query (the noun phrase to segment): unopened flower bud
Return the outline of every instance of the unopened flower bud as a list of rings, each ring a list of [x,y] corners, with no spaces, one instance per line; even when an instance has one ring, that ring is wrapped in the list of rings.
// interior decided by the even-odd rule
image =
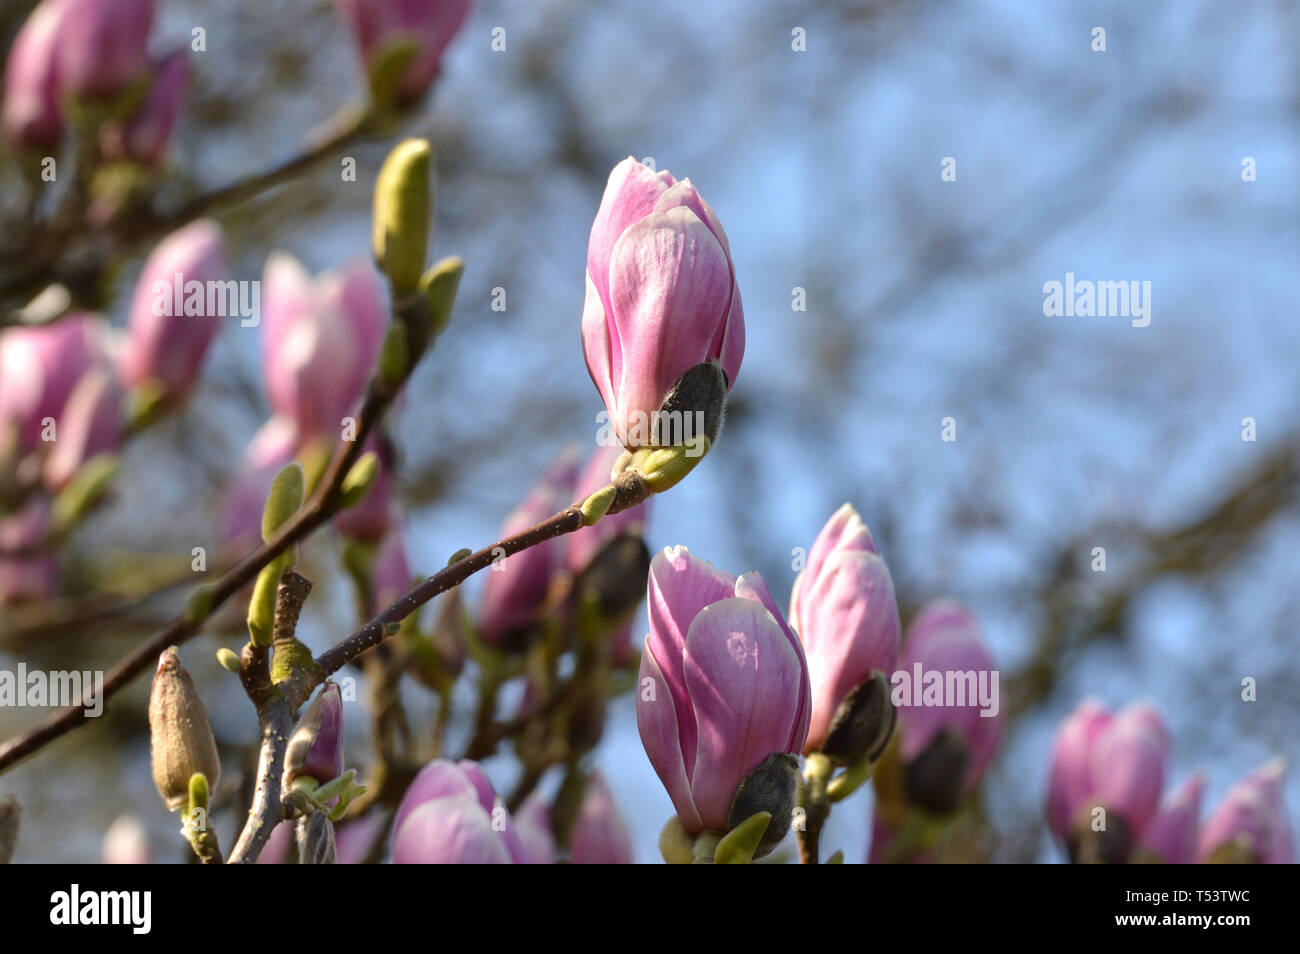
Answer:
[[[191,776],[199,772],[206,778],[210,789],[215,789],[220,776],[220,763],[206,711],[190,676],[181,663],[177,649],[173,645],[161,654],[152,688],[149,705],[153,774],[158,791],[172,811],[182,809],[189,801]]]
[[[343,773],[343,732],[341,691],[337,683],[327,682],[305,710],[291,737],[286,751],[283,784],[287,789],[297,777],[309,777],[322,784],[339,776]]]
[[[337,860],[337,853],[334,828],[326,813],[316,809],[308,818],[299,820],[297,834],[299,864],[335,864]]]
[[[854,688],[836,710],[820,751],[839,764],[850,765],[864,758],[872,762],[880,757],[892,734],[897,714],[890,700],[890,681],[883,672],[875,670],[867,681]]]
[[[377,265],[388,277],[397,296],[404,296],[416,290],[423,275],[432,221],[431,148],[426,140],[412,138],[399,143],[385,160],[377,178],[374,196],[372,249]]]
[[[753,856],[760,859],[776,847],[790,828],[799,788],[799,770],[797,758],[787,752],[773,752],[759,766],[747,775],[735,792],[728,813],[727,825],[729,830],[737,827],[757,813],[766,812],[771,816],[771,821],[759,842]]]

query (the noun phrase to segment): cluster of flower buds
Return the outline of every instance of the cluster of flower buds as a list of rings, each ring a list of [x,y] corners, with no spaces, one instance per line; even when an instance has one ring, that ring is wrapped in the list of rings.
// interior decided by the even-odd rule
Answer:
[[[0,122],[5,137],[14,148],[44,154],[57,148],[67,129],[74,126],[92,136],[102,159],[152,167],[160,162],[174,126],[180,114],[188,82],[187,52],[182,48],[158,57],[149,55],[148,40],[155,13],[155,0],[41,0],[16,35],[5,68],[4,96]]]
[[[0,334],[0,602],[47,596],[57,582],[57,564],[41,550],[44,541],[66,529],[99,500],[115,472],[117,456],[130,433],[187,397],[221,322],[217,305],[206,289],[222,284],[226,274],[224,242],[216,224],[202,219],[164,238],[148,257],[134,291],[125,334],[112,332],[101,315],[73,311],[42,325],[7,327]],[[9,500],[22,500],[22,506],[5,512]]]
[[[1052,756],[1047,805],[1048,824],[1066,848],[1072,861],[1098,863],[1159,862],[1173,864],[1204,862],[1289,863],[1293,860],[1292,836],[1281,799],[1285,764],[1278,758],[1248,774],[1230,790],[1202,828],[1199,817],[1205,778],[1198,771],[1162,798],[1172,751],[1169,733],[1157,711],[1147,703],[1136,702],[1114,714],[1093,698],[1083,700],[1058,728]]]

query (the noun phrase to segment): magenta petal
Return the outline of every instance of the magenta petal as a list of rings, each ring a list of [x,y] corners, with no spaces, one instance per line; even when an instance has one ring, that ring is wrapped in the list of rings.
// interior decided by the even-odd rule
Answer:
[[[394,819],[393,830],[399,828],[406,816],[419,805],[429,800],[445,798],[462,798],[480,802],[480,793],[458,764],[449,759],[441,758],[429,763],[419,772],[404,794]]]
[[[698,736],[696,759],[691,776],[691,790],[705,828],[725,832],[730,801],[743,779],[772,753],[786,751],[797,716],[806,670],[783,628],[758,601],[734,597],[708,606],[695,618],[688,634],[684,662],[685,680],[695,714]]]
[[[586,789],[570,839],[569,860],[571,864],[632,864],[632,851],[630,834],[602,774],[596,770],[588,779]]]
[[[736,579],[726,572],[715,569],[710,563],[692,556],[686,548],[680,546],[663,550],[652,558],[649,575],[647,600],[650,628],[646,641],[647,650],[652,651],[672,692],[687,777],[694,771],[696,727],[689,700],[686,693],[682,662],[688,631],[695,617],[708,605],[735,596]]]
[[[648,758],[668,793],[680,820],[690,834],[698,834],[704,827],[694,802],[683,753],[681,733],[674,698],[648,640],[641,659],[636,706],[638,731]]]
[[[1233,786],[1211,814],[1202,831],[1197,850],[1197,861],[1206,863],[1220,847],[1235,841],[1246,849],[1259,864],[1294,864],[1293,836],[1282,797],[1282,788],[1286,767],[1282,758],[1277,758],[1251,772]]]
[[[792,725],[791,735],[784,750],[796,753],[803,750],[809,730],[812,711],[812,685],[803,644],[794,630],[786,621],[777,606],[760,574],[756,570],[740,575],[736,582],[735,593],[737,597],[754,600],[762,604],[786,635],[804,670],[799,702]]]
[[[1189,777],[1184,784],[1165,800],[1155,818],[1151,821],[1141,839],[1141,845],[1165,864],[1187,864],[1192,862],[1196,850],[1200,804],[1205,782],[1204,776],[1198,772]]]
[[[1113,718],[1096,699],[1088,698],[1079,703],[1075,710],[1060,724],[1054,743],[1049,785],[1047,815],[1052,830],[1064,841],[1075,815],[1093,794],[1092,767],[1092,752],[1097,740]]]
[[[588,270],[601,300],[609,302],[609,271],[615,245],[626,230],[652,212],[660,198],[669,188],[671,181],[665,181],[666,173],[657,173],[630,156],[616,165],[609,176],[599,209],[593,222],[588,248]]]
[[[891,676],[896,666],[901,635],[901,627],[892,580],[883,560],[876,553],[862,550],[838,550],[826,558],[797,605],[802,614],[795,620],[806,650],[813,692],[812,722],[807,743],[815,750],[824,742],[835,712],[856,686],[866,681],[874,669]]]
[[[557,851],[551,828],[548,803],[540,791],[535,790],[524,802],[514,816],[524,855],[524,864],[552,864],[556,862]]]

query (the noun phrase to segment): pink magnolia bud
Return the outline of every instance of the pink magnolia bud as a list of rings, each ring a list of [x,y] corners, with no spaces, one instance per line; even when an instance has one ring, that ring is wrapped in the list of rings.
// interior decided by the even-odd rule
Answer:
[[[376,610],[381,610],[394,602],[411,588],[413,581],[413,573],[409,565],[404,537],[399,526],[395,527],[386,535],[375,556],[372,568],[372,591]]]
[[[373,366],[389,319],[383,286],[371,265],[358,261],[313,279],[296,259],[280,251],[268,258],[262,283],[263,313],[262,325],[263,375],[273,412],[293,418],[304,440],[324,436],[337,443],[344,418],[350,414],[361,396]]]
[[[99,454],[117,451],[125,440],[125,421],[123,413],[124,393],[108,366],[101,366],[88,371],[74,389],[58,418],[56,439],[44,466],[43,476],[46,485],[55,490],[63,488],[87,461]]]
[[[1143,834],[1140,845],[1141,850],[1161,863],[1172,864],[1188,864],[1193,862],[1197,843],[1199,814],[1205,778],[1198,772],[1189,777],[1183,785],[1166,798]]]
[[[1254,863],[1271,864],[1294,864],[1293,838],[1283,799],[1283,785],[1286,769],[1285,761],[1280,756],[1254,770],[1234,785],[1211,814],[1202,830],[1196,853],[1197,862],[1206,863],[1221,859],[1230,860],[1248,859]]]
[[[322,784],[343,774],[343,720],[341,691],[337,683],[327,682],[304,711],[290,739],[286,752],[283,782],[286,787],[299,777],[311,778]]]
[[[174,126],[180,115],[189,83],[189,69],[186,51],[181,49],[169,54],[156,64],[150,90],[138,110],[126,120],[107,123],[101,128],[100,147],[103,156],[109,160],[129,160],[151,167],[156,166],[163,157]]]
[[[583,528],[565,537],[565,561],[570,572],[576,575],[586,568],[598,551],[613,538],[623,533],[643,534],[648,521],[650,506],[648,501],[615,514],[604,517],[593,526]],[[597,447],[584,465],[577,481],[574,500],[581,500],[610,483],[612,468],[625,450],[619,445]]]
[[[234,479],[226,493],[221,515],[221,532],[224,540],[233,540],[253,535],[260,535],[261,523],[266,500],[275,476],[295,455],[300,439],[295,423],[285,417],[273,416],[261,427],[244,452]]]
[[[110,98],[124,93],[147,69],[147,43],[154,13],[154,0],[64,0],[65,14],[55,49],[60,95],[82,98]]]
[[[688,833],[728,830],[729,808],[740,784],[773,753],[800,753],[807,736],[811,706],[808,670],[800,642],[783,619],[759,574],[752,572],[736,578],[695,557],[681,546],[660,551],[652,561],[647,596],[650,626],[642,656],[637,703],[638,728],[646,752]]]
[[[62,133],[62,115],[60,110],[54,52],[65,8],[65,0],[43,0],[32,12],[14,38],[5,67],[3,98],[0,121],[6,139],[16,148],[50,150],[58,144]]]
[[[675,385],[694,366],[708,362],[721,364],[728,390],[736,381],[745,348],[743,312],[727,239],[719,221],[688,179],[678,182],[668,171],[654,172],[629,156],[612,171],[590,235],[582,336],[589,374],[604,400],[615,435],[628,448],[652,445],[656,414]]]
[[[361,818],[338,825],[335,836],[337,864],[363,864],[371,854],[378,840],[387,831],[387,820],[383,813],[375,812]]]
[[[230,296],[237,283],[229,280],[224,242],[219,226],[211,220],[199,220],[167,236],[157,245],[145,263],[132,298],[127,337],[121,360],[122,378],[133,387],[151,381],[161,385],[169,399],[179,399],[189,393],[224,316],[239,314],[231,305]]]
[[[0,606],[49,598],[58,583],[58,564],[53,556],[36,551],[26,552],[38,547],[49,533],[51,522],[49,505],[44,499],[37,498],[30,501],[21,509],[10,515],[0,515]]]
[[[410,104],[422,97],[438,73],[443,54],[464,23],[470,9],[470,0],[338,0],[340,11],[349,24],[366,70],[373,77],[375,68],[398,47],[408,46],[413,54],[400,74],[395,92],[399,103]]]
[[[551,829],[549,808],[546,800],[539,790],[534,790],[521,806],[514,817],[524,852],[525,864],[552,864],[556,863],[557,851]]]
[[[790,603],[790,624],[802,640],[807,659],[812,689],[812,717],[805,751],[821,749],[837,711],[857,686],[866,682],[874,669],[889,677],[897,664],[901,627],[892,580],[865,524],[855,509],[847,502],[831,517],[812,546],[806,567],[795,580]]]
[[[897,708],[901,756],[913,781],[928,790],[923,798],[933,797],[933,809],[951,809],[963,793],[975,788],[997,749],[1002,729],[999,673],[981,635],[979,624],[966,608],[951,600],[939,600],[925,606],[911,623],[902,646],[892,699]],[[919,790],[908,793],[915,798],[923,795]],[[907,675],[907,685],[900,682],[902,673]]]
[[[631,840],[626,824],[601,773],[595,770],[589,777],[581,805],[570,836],[569,861],[574,864],[633,864]]]
[[[527,856],[513,821],[477,764],[467,760],[457,763],[447,759],[437,759],[424,767],[404,794],[393,822],[393,862],[399,864],[527,864]]]
[[[486,574],[479,626],[482,637],[491,644],[511,644],[527,632],[545,598],[563,556],[562,541],[551,540],[496,561]],[[577,454],[571,449],[566,449],[548,468],[541,479],[524,500],[507,518],[501,530],[502,537],[518,533],[551,516],[574,500],[572,491],[577,471]]]
[[[103,359],[106,347],[103,325],[97,318],[86,313],[72,313],[49,325],[38,327],[13,327],[0,331],[0,434],[10,427],[16,427],[21,450],[30,450],[40,445],[49,422],[57,420],[73,390],[84,374]]]
[[[1054,747],[1048,797],[1048,820],[1053,830],[1068,844],[1074,826],[1080,824],[1081,814],[1099,808],[1122,818],[1129,838],[1140,838],[1157,811],[1170,751],[1170,739],[1159,714],[1146,703],[1134,703],[1112,716],[1094,700],[1085,700],[1059,727]]]

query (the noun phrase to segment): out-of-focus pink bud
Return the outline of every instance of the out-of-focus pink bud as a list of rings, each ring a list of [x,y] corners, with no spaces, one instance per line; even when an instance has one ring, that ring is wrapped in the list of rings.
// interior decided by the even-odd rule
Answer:
[[[866,526],[855,509],[847,502],[830,518],[810,550],[807,565],[794,582],[790,607],[790,623],[803,642],[812,686],[812,718],[805,751],[821,749],[837,711],[857,686],[866,682],[876,669],[889,678],[897,664],[901,627],[892,580]]]
[[[55,491],[64,487],[87,461],[99,454],[117,451],[125,439],[125,422],[123,414],[124,393],[112,372],[106,365],[90,370],[75,387],[58,419],[56,439],[45,462],[43,473],[45,484]]]
[[[495,562],[486,575],[479,626],[483,640],[496,645],[511,644],[528,630],[545,598],[563,556],[561,540],[550,540]],[[573,501],[573,488],[577,473],[577,454],[567,448],[546,470],[542,478],[522,502],[507,518],[501,530],[502,537],[518,533],[551,516]]]
[[[515,821],[524,852],[525,864],[555,864],[557,853],[554,838],[551,831],[549,807],[546,800],[540,791],[535,790],[522,804],[515,816]]]
[[[596,770],[589,777],[581,805],[570,836],[569,861],[575,864],[633,864],[632,847],[629,832],[602,774]]]
[[[692,368],[707,362],[718,363],[725,373],[727,390],[735,384],[743,356],[745,335],[743,313],[727,238],[718,219],[688,179],[678,181],[666,170],[656,173],[629,156],[612,170],[590,236],[582,337],[589,372],[606,405],[611,426],[619,441],[629,448],[653,445],[655,417],[675,384]],[[717,408],[688,407],[719,418],[725,391],[717,397]]]
[[[5,66],[3,100],[0,121],[5,137],[14,148],[48,151],[57,145],[62,135],[62,115],[60,110],[54,52],[65,6],[64,0],[43,0],[32,12],[14,38]]]
[[[295,423],[286,417],[273,416],[264,423],[245,450],[235,477],[226,493],[221,520],[222,537],[227,541],[259,534],[265,502],[275,476],[289,461],[293,460],[300,440]]]
[[[283,782],[286,787],[299,777],[311,778],[322,784],[343,774],[343,720],[341,691],[337,683],[327,682],[304,711],[290,739],[286,752]]]
[[[190,392],[210,344],[220,329],[222,317],[239,314],[231,305],[231,294],[238,298],[236,282],[228,280],[225,246],[219,226],[211,220],[199,220],[167,236],[157,245],[145,263],[132,298],[127,337],[120,364],[123,380],[134,387],[151,380],[162,386],[168,399],[179,399]]]
[[[372,589],[376,611],[380,610],[394,602],[411,588],[413,581],[413,573],[408,561],[405,540],[400,528],[395,526],[384,539],[376,553],[372,567]]]
[[[704,830],[726,831],[733,796],[743,781],[773,753],[800,753],[807,735],[811,706],[808,670],[799,640],[786,624],[757,572],[736,578],[695,557],[681,546],[660,551],[652,561],[647,596],[650,626],[642,657],[637,704],[638,729],[649,759],[666,788],[685,830],[694,836]]]
[[[157,62],[149,91],[139,109],[126,120],[107,123],[101,128],[100,141],[101,152],[107,160],[129,160],[151,167],[157,165],[163,157],[173,129],[180,115],[189,83],[189,69],[186,51],[181,48]]]
[[[1167,797],[1143,834],[1140,845],[1142,851],[1159,862],[1169,864],[1188,864],[1193,861],[1197,844],[1199,813],[1205,778],[1198,772],[1189,777],[1184,784]]]
[[[335,836],[336,864],[361,864],[365,862],[375,847],[377,841],[387,829],[385,814],[376,812],[355,820],[349,821],[338,826]]]
[[[49,533],[51,523],[49,505],[45,500],[36,497],[14,514],[0,517],[0,606],[47,598],[53,592],[58,580],[58,564],[52,555],[41,553],[36,549]]]
[[[996,751],[1001,736],[1000,675],[985,644],[977,621],[966,608],[950,600],[938,600],[923,608],[912,622],[900,653],[899,669],[911,677],[911,693],[900,693],[895,685],[894,701],[898,709],[901,756],[911,762],[923,753],[945,729],[962,742],[967,754],[961,787],[968,791],[976,785]],[[925,689],[927,673],[941,673],[943,681],[939,704],[932,704]],[[915,682],[919,671],[922,684]],[[955,692],[948,698],[950,686]]]
[[[615,514],[604,517],[593,526],[582,528],[565,537],[566,561],[569,571],[576,575],[586,568],[598,551],[613,538],[624,533],[642,534],[648,522],[650,505],[648,501]],[[598,447],[588,459],[577,479],[575,500],[581,500],[610,483],[612,468],[624,451],[620,445]]]
[[[121,94],[144,75],[148,65],[147,45],[154,12],[154,0],[63,0],[65,12],[55,49],[59,89],[62,96],[96,99],[110,98]]]
[[[262,319],[263,373],[272,410],[294,420],[304,440],[325,435],[332,443],[338,440],[343,420],[361,397],[389,319],[383,285],[371,265],[357,261],[313,280],[302,264],[286,253],[276,252],[268,259],[262,283],[263,313]]]
[[[527,856],[513,821],[477,764],[467,760],[457,763],[447,759],[437,759],[424,767],[407,790],[394,818],[393,861],[399,864],[440,864],[527,863]]]
[[[105,353],[104,329],[97,317],[84,313],[73,313],[50,325],[38,327],[13,327],[0,331],[0,432],[16,426],[21,450],[31,450],[39,445],[49,422],[56,422],[74,388],[86,372],[101,361]]]
[[[1234,785],[1211,814],[1202,830],[1196,853],[1198,862],[1239,861],[1267,864],[1294,864],[1293,837],[1283,799],[1283,785],[1286,769],[1285,761],[1278,757],[1254,770]]]
[[[112,823],[105,834],[102,845],[102,860],[104,864],[152,864],[152,857],[146,831],[137,818],[129,815],[121,815]]]
[[[284,821],[276,824],[256,860],[256,864],[283,864],[288,858],[290,848],[294,842],[295,821]]]
[[[438,73],[443,54],[465,21],[470,7],[470,0],[337,0],[340,11],[349,24],[364,65],[373,82],[374,71],[387,56],[398,55],[399,48],[408,47],[410,58],[399,75],[394,92],[400,104],[409,104],[421,98]]]
[[[1047,807],[1049,825],[1063,841],[1070,845],[1076,827],[1089,821],[1083,814],[1099,808],[1122,819],[1127,840],[1141,839],[1158,808],[1171,746],[1168,733],[1158,713],[1147,703],[1134,703],[1112,716],[1095,700],[1087,699],[1060,725],[1054,746]]]

